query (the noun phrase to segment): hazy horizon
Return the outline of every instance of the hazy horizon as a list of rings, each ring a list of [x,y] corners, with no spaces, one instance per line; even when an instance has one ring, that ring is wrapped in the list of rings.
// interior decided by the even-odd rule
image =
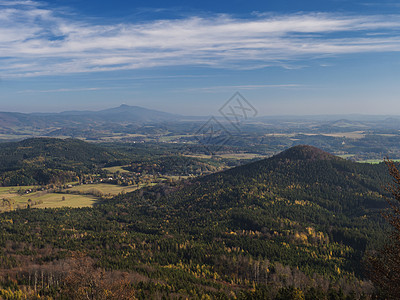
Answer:
[[[400,113],[398,114],[374,114],[350,113],[334,114],[336,113],[328,114],[278,114],[264,115],[257,112],[257,116],[253,117],[250,116],[247,118],[249,121],[262,118],[269,118],[267,117],[276,118],[316,118],[320,117],[337,118],[345,117],[362,118],[381,118],[400,117]],[[0,113],[11,113],[34,114],[58,114],[72,112],[98,112],[116,108],[126,106],[143,108],[147,110],[151,110],[173,114],[176,113],[168,111],[160,110],[156,108],[148,107],[144,106],[130,105],[124,103],[116,106],[99,109],[73,109],[47,112],[43,111],[21,112],[23,111],[0,111]],[[214,114],[205,115],[195,114],[175,114],[177,115],[183,117],[200,117],[208,118]],[[220,115],[217,115],[214,117],[224,119],[224,117]]]

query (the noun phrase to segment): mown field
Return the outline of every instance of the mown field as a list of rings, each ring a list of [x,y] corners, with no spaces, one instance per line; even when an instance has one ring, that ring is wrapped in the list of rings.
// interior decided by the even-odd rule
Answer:
[[[0,212],[12,210],[20,208],[26,208],[29,206],[32,208],[49,208],[70,207],[74,208],[83,207],[90,207],[99,199],[91,195],[78,195],[62,193],[56,193],[45,191],[39,191],[26,194],[23,194],[18,191],[23,191],[36,187],[32,186],[23,186],[19,187],[0,187]]]
[[[130,172],[122,168],[125,166],[115,166],[111,167],[103,168],[103,170],[107,171],[109,174],[118,172],[123,173],[128,173]]]
[[[69,207],[73,208],[84,207],[90,207],[99,199],[95,197],[90,195],[82,195],[66,194],[52,193],[48,193],[39,197],[43,202],[32,207],[37,208],[50,208]]]
[[[104,195],[108,195],[113,196],[117,195],[121,193],[126,193],[131,192],[137,189],[137,186],[122,186],[103,183],[99,183],[101,184],[91,184],[74,186],[74,187],[66,189],[66,191],[71,192],[76,192],[88,194],[96,194],[96,192],[99,192]]]

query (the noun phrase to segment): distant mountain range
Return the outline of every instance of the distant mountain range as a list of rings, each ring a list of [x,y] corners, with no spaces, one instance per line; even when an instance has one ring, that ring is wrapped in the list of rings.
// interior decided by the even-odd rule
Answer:
[[[238,116],[238,123],[234,120],[234,126],[216,111],[212,120],[209,116],[186,116],[135,106],[124,105],[118,107],[97,111],[66,111],[58,113],[34,113],[0,112],[0,141],[14,141],[32,137],[44,137],[77,138],[92,141],[112,142],[117,140],[121,142],[159,142],[198,143],[197,135],[205,133],[209,130],[222,135],[235,137],[228,141],[230,145],[247,145],[266,144],[272,147],[275,153],[283,147],[301,143],[314,145],[336,153],[348,153],[348,148],[353,150],[349,153],[371,152],[369,148],[377,141],[375,136],[372,141],[357,140],[365,135],[382,134],[379,138],[385,140],[378,143],[372,151],[377,154],[373,158],[377,157],[381,158],[383,153],[388,153],[388,149],[397,149],[398,141],[392,137],[400,131],[400,117],[392,116],[333,115],[329,116],[268,116],[245,119]],[[213,136],[209,143],[218,143],[221,139],[217,136]],[[270,134],[280,133],[279,141]],[[354,132],[350,135],[343,134]],[[353,138],[347,139],[344,143],[344,138]]]
[[[98,111],[81,111],[75,110],[56,113],[30,113],[8,112],[0,112],[0,128],[8,128],[30,126],[39,128],[57,126],[68,126],[82,124],[106,123],[127,124],[137,124],[156,123],[172,121],[193,120],[206,120],[210,117],[204,116],[187,116],[169,113],[137,106],[131,106],[123,104],[118,107],[111,108]],[[309,116],[265,116],[249,119],[247,121],[267,122],[270,121],[283,121],[281,120],[294,121],[304,120],[313,121],[324,121],[335,127],[348,126],[362,126],[359,122],[373,121],[371,122],[400,123],[400,116],[378,116],[356,115],[311,115]],[[221,116],[217,115],[216,118],[223,120]]]
[[[85,123],[99,122],[126,123],[153,123],[169,121],[192,120],[205,120],[209,118],[208,116],[191,116],[169,113],[137,106],[132,106],[123,104],[117,107],[96,111],[91,111],[87,110],[81,111],[77,110],[65,111],[58,113],[39,113],[0,112],[0,126],[11,126],[32,125],[39,126],[43,125],[47,122],[46,126],[54,124],[69,124],[70,122]],[[369,121],[374,122],[386,122],[384,123],[400,122],[400,116],[368,115],[353,115],[311,115],[297,116],[293,115],[271,116],[263,116],[246,120],[249,121],[283,121],[281,120],[294,121],[304,120],[313,121],[324,121],[336,126],[355,124],[359,125],[359,122],[365,122]],[[215,117],[222,120],[223,118],[217,114]]]
[[[173,114],[145,108],[137,106],[121,105],[122,106],[98,111],[68,111],[57,113],[28,113],[6,112],[0,112],[0,134],[10,135],[14,136],[8,140],[21,139],[17,136],[25,137],[46,136],[79,137],[91,139],[95,139],[107,132],[108,137],[114,133],[134,133],[134,130],[146,124],[160,124],[166,122],[176,122],[188,118],[177,114]]]
[[[62,125],[74,123],[105,123],[109,122],[118,123],[138,123],[159,122],[175,120],[183,118],[182,116],[136,106],[122,105],[118,107],[97,111],[67,111],[59,113],[31,113],[27,114],[10,112],[0,112],[0,126],[19,126],[28,125],[41,126]]]

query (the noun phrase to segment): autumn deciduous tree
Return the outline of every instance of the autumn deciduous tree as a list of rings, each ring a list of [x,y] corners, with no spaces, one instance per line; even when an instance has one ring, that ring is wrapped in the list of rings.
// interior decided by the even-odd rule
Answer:
[[[387,166],[393,181],[388,185],[386,189],[393,197],[386,199],[389,205],[389,209],[382,213],[384,217],[392,227],[392,231],[389,242],[385,245],[383,249],[375,255],[370,257],[368,263],[368,271],[371,279],[376,287],[378,288],[382,298],[389,299],[400,299],[400,172],[395,163],[391,160],[384,160]]]
[[[86,299],[101,300],[111,299],[126,300],[136,299],[134,289],[128,280],[124,278],[110,278],[110,273],[108,273],[102,269],[95,268],[93,260],[89,258],[86,258],[77,260],[72,263],[72,268],[64,280],[64,287],[62,290],[61,294],[69,299],[86,300]]]

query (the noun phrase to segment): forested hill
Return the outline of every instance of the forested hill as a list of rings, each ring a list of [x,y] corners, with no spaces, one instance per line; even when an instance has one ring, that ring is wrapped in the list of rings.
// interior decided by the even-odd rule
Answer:
[[[116,197],[92,208],[78,209],[26,209],[0,214],[1,238],[0,267],[15,278],[20,286],[33,288],[31,279],[37,274],[44,274],[38,293],[56,298],[74,299],[80,290],[92,291],[94,280],[97,290],[106,289],[107,278],[115,278],[115,271],[124,271],[136,297],[141,299],[164,298],[270,299],[370,299],[363,294],[371,295],[371,284],[366,281],[362,263],[367,251],[380,246],[387,228],[379,213],[386,205],[382,195],[382,184],[389,181],[385,165],[360,164],[341,159],[310,146],[297,146],[273,157],[218,173],[189,180],[185,183],[167,182]],[[74,282],[75,290],[63,282]],[[84,270],[75,268],[87,261]],[[57,283],[48,279],[58,277]]]
[[[21,164],[28,163],[38,165],[45,167],[49,165],[55,166],[59,168],[67,167],[72,168],[78,164],[85,165],[105,163],[120,156],[120,153],[116,154],[98,145],[75,139],[36,138],[32,138],[18,142],[4,143],[0,143],[0,166],[1,170],[14,169],[20,168]]]
[[[366,215],[374,215],[386,204],[382,196],[382,186],[390,180],[385,164],[362,164],[353,162],[337,157],[311,146],[295,146],[273,157],[201,178],[182,190],[182,195],[175,194],[168,201],[175,203],[176,207],[188,205],[195,211],[200,207],[209,208],[232,208],[237,207],[244,208],[253,206],[264,209],[279,206],[300,206],[304,218],[308,209],[320,212],[314,217],[318,218],[322,215],[338,213],[350,217],[360,217]],[[201,201],[197,201],[197,196],[201,197]]]
[[[139,200],[138,194],[126,195],[119,200],[128,204],[129,209],[139,209],[147,212],[146,225],[139,221],[135,228],[144,232],[153,232],[186,233],[197,237],[203,234],[208,241],[220,240],[231,247],[240,247],[244,252],[253,257],[260,256],[298,268],[305,272],[316,272],[337,276],[344,273],[363,277],[361,262],[366,250],[378,247],[383,240],[384,233],[386,226],[379,212],[386,207],[382,186],[390,180],[385,165],[360,164],[336,157],[316,148],[308,146],[296,146],[276,156],[232,169],[200,178],[174,192],[166,192],[164,196],[160,197],[163,192],[160,188],[155,188]]]
[[[98,175],[105,176],[103,167],[116,166],[124,166],[126,171],[178,175],[200,174],[204,172],[211,172],[216,170],[218,165],[214,161],[182,156],[171,148],[150,144],[135,144],[127,145],[105,144],[95,144],[76,139],[38,138],[32,138],[18,142],[0,143],[0,185],[4,186],[41,185],[52,183],[64,183],[85,175],[91,176]]]
[[[97,145],[74,139],[33,138],[18,142],[6,143],[0,144],[0,174],[1,184],[5,186],[14,185],[47,184],[51,182],[63,182],[72,180],[77,174],[94,172],[99,167],[122,158],[123,154],[107,149]]]
[[[7,171],[16,170],[24,166],[35,166],[45,168],[54,168],[66,170],[72,170],[76,171],[83,168],[89,169],[95,164],[103,164],[121,158],[121,154],[102,147],[98,145],[89,143],[75,139],[32,138],[17,142],[0,144],[0,171]]]
[[[318,148],[312,146],[306,145],[299,145],[290,148],[278,154],[274,157],[275,161],[277,159],[283,160],[281,159],[296,160],[320,160],[341,159],[333,155]]]

